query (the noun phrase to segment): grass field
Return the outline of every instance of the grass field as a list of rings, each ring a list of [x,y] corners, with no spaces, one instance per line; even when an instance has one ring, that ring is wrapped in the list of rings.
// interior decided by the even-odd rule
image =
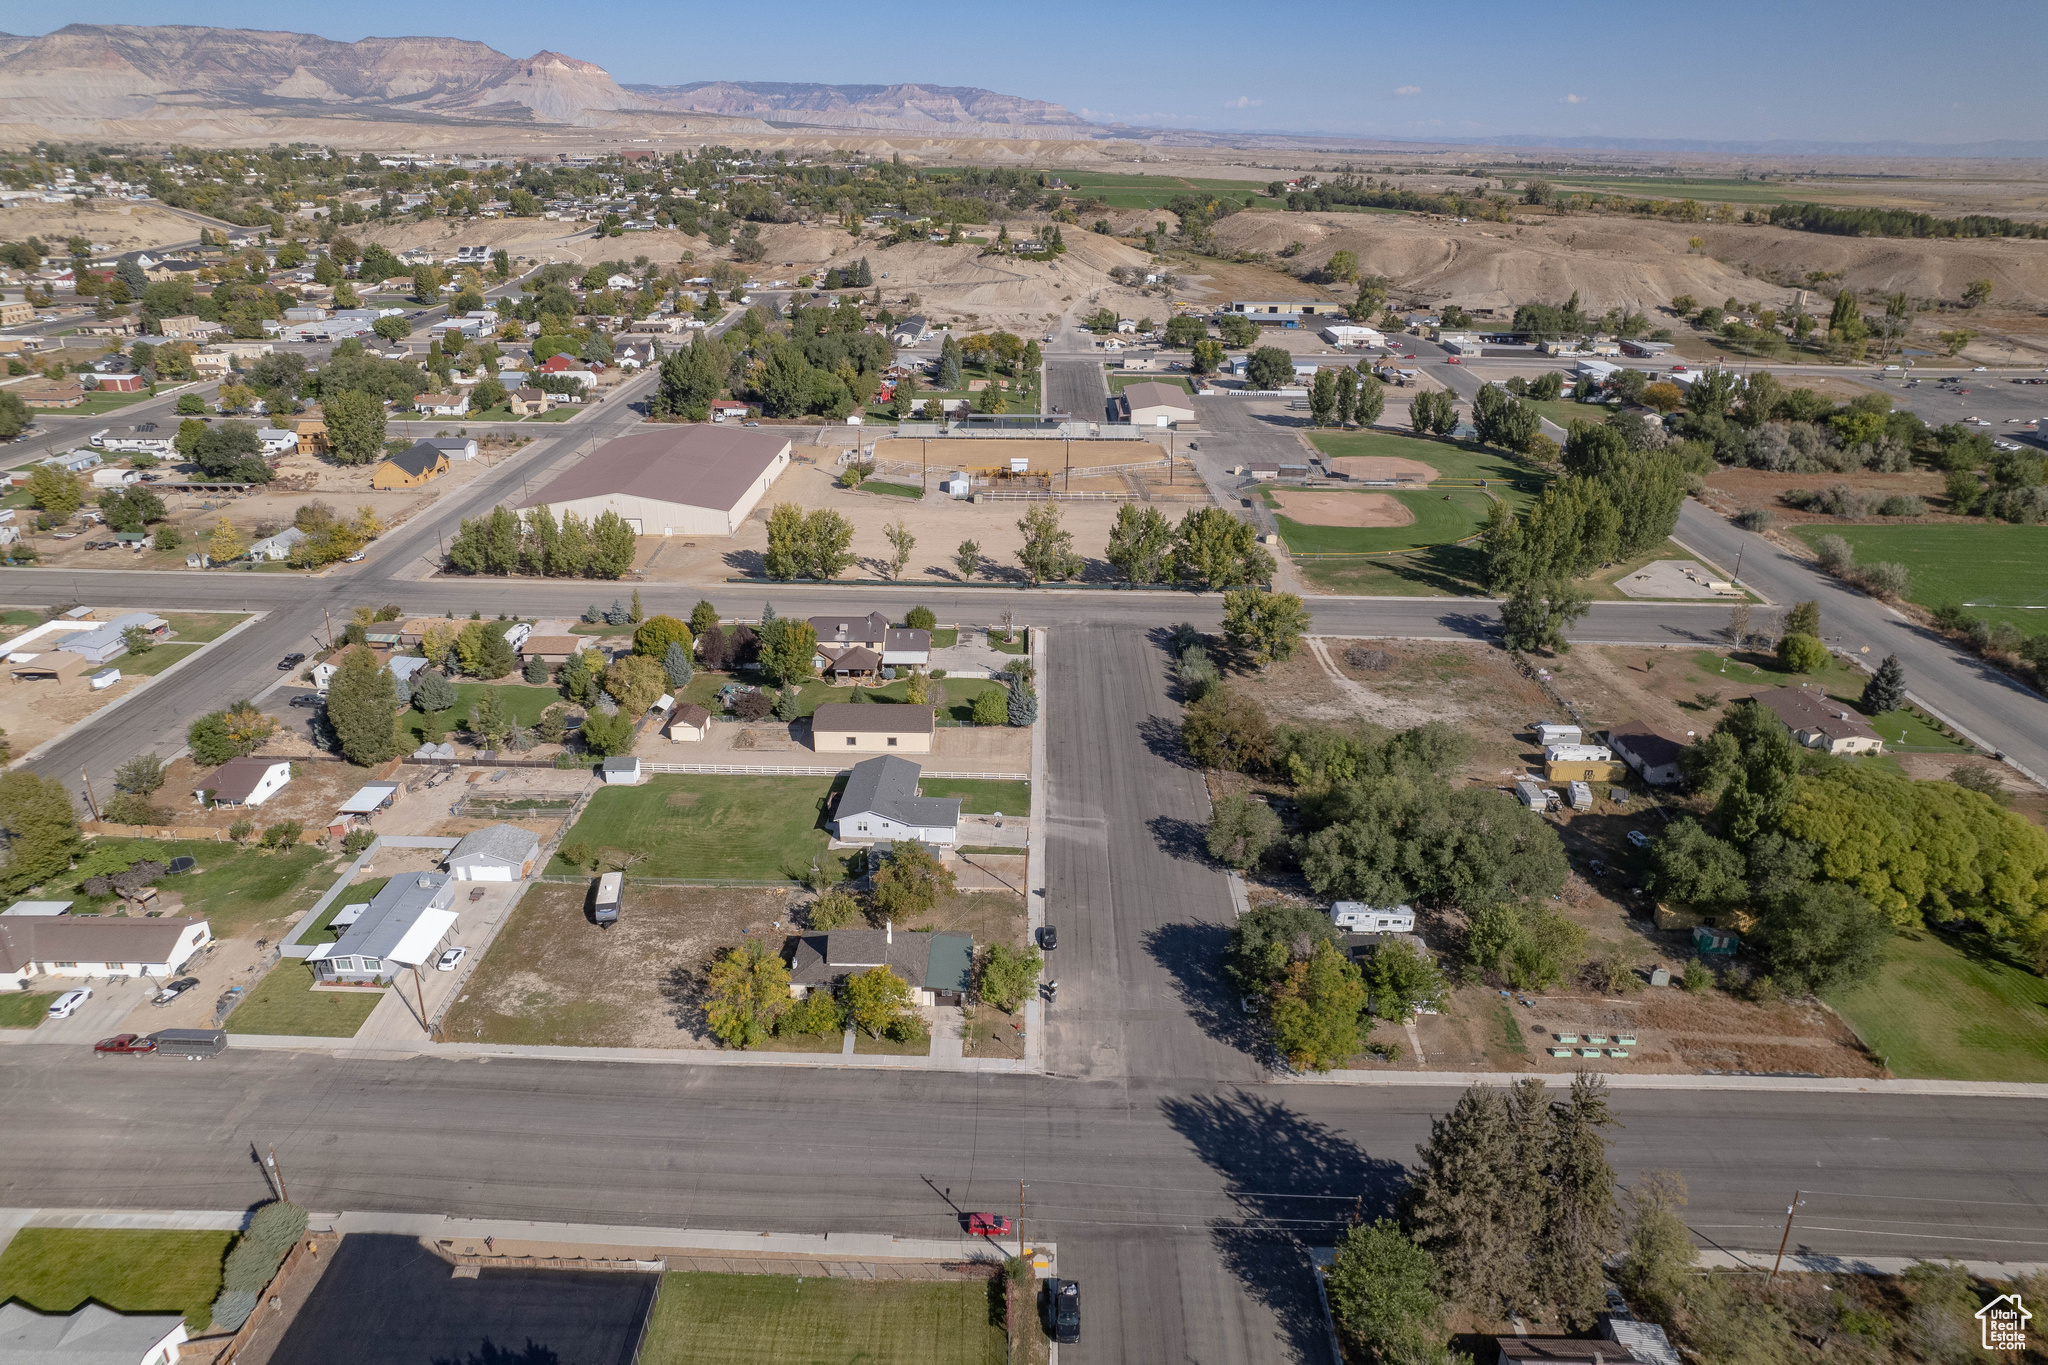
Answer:
[[[308,844],[282,853],[210,841],[98,840],[94,842],[94,850],[118,848],[129,854],[167,862],[182,855],[196,858],[197,870],[177,876],[164,886],[183,895],[186,914],[209,919],[215,937],[233,937],[261,922],[298,913],[311,906],[325,886],[332,856]]]
[[[151,395],[146,392],[122,393],[111,392],[102,394],[95,391],[86,395],[82,403],[76,407],[62,410],[65,414],[73,416],[95,416],[118,410],[149,399]]]
[[[1638,177],[1616,176],[1572,176],[1558,179],[1555,183],[1562,190],[1586,190],[1606,194],[1624,194],[1639,198],[1677,200],[1691,199],[1699,202],[1761,204],[1791,203],[1826,197],[1825,193],[1818,195],[1802,186],[1798,191],[1739,179]]]
[[[1347,527],[1303,524],[1277,512],[1274,519],[1291,554],[1391,552],[1454,542],[1476,533],[1484,522],[1491,500],[1483,490],[1455,488],[1442,492],[1431,490],[1394,490],[1383,493],[1407,506],[1416,518],[1412,524],[1398,527]],[[1269,507],[1275,505],[1270,491],[1265,490]]]
[[[155,676],[197,651],[198,645],[178,642],[154,646],[142,655],[124,654],[110,664],[125,676]]]
[[[1525,400],[1541,416],[1568,431],[1573,421],[1601,424],[1614,409],[1603,404],[1581,403],[1568,399],[1539,401]]]
[[[1192,395],[1192,390],[1186,378],[1170,373],[1126,372],[1111,372],[1106,377],[1111,393],[1120,393],[1131,384],[1148,382],[1161,383]]]
[[[824,1362],[859,1362],[863,1365],[1003,1365],[1007,1345],[998,1298],[986,1281],[923,1282],[859,1281],[775,1275],[671,1273],[665,1277],[639,1360],[640,1365],[812,1365]]]
[[[57,992],[9,992],[0,995],[0,1028],[32,1028],[43,1022],[50,1002],[56,998]]]
[[[1367,596],[1483,596],[1484,557],[1477,546],[1441,545],[1410,554],[1371,560],[1296,561],[1295,569],[1308,581],[1333,593]]]
[[[1510,490],[1504,496],[1518,508],[1542,491],[1547,476],[1509,453],[1470,443],[1414,437],[1390,430],[1378,429],[1356,432],[1311,432],[1310,442],[1327,457],[1393,457],[1419,461],[1435,469],[1440,480],[1485,480],[1490,484],[1507,484]]]
[[[171,612],[164,615],[177,643],[201,643],[213,641],[248,617],[242,613],[185,613]]]
[[[1957,602],[1989,620],[2010,622],[2029,635],[2048,631],[2048,526],[1954,523],[1934,525],[1857,526],[1818,524],[1794,529],[1811,546],[1824,534],[1840,535],[1853,547],[1859,562],[1897,562],[1911,571],[1909,599],[1929,608]]]
[[[985,815],[1001,812],[1007,815],[1023,816],[1028,814],[1030,805],[1030,785],[1028,781],[988,781],[965,779],[927,779],[920,780],[919,789],[923,796],[939,798],[956,797],[962,799],[962,813]]]
[[[1061,171],[1072,195],[1084,199],[1100,199],[1113,208],[1164,208],[1175,198],[1187,194],[1210,194],[1231,200],[1241,206],[1248,195],[1253,199],[1252,208],[1284,208],[1284,201],[1264,195],[1265,185],[1250,182],[1157,175],[1121,175],[1112,173]]]
[[[1886,739],[1887,751],[1963,758],[1976,752],[1974,745],[1937,732],[1929,722],[1911,712],[1902,710],[1869,715],[1861,713],[1858,703],[1869,677],[1859,669],[1836,662],[1822,673],[1799,675],[1780,669],[1774,656],[1746,651],[1724,656],[1709,649],[1694,652],[1691,665],[1712,689],[1724,678],[1729,685],[1722,694],[1730,699],[1749,695],[1754,691],[1783,686],[1817,685],[1830,697],[1842,703]],[[1882,757],[1857,761],[1886,762]]]
[[[777,881],[800,877],[825,850],[829,839],[824,824],[828,795],[842,779],[825,777],[658,775],[639,787],[609,787],[597,793],[562,843],[586,842],[596,850],[614,849],[648,853],[647,859],[633,868],[633,876]],[[581,870],[556,856],[548,870],[555,875],[577,875]]]
[[[1827,1000],[1852,1022],[1869,1046],[1886,1059],[1893,1073],[1903,1077],[2032,1082],[2048,1081],[2048,981],[1994,952],[1979,935],[1909,931],[1898,934],[1891,943],[1885,965],[1872,980],[1849,990],[1830,993]]]
[[[547,707],[563,700],[559,691],[552,687],[517,684],[482,684],[460,683],[455,685],[456,705],[435,717],[443,733],[455,730],[469,717],[476,702],[487,691],[494,691],[518,723],[527,726],[535,724]],[[429,717],[417,710],[407,709],[400,721],[401,729],[413,737],[414,746],[424,742],[430,727]]]
[[[226,1231],[47,1228],[25,1228],[17,1232],[0,1257],[0,1303],[12,1298],[41,1313],[70,1313],[90,1299],[122,1313],[184,1313],[188,1331],[198,1334],[211,1322],[211,1303],[220,1291],[222,1258],[236,1234]]]
[[[925,495],[921,487],[879,480],[866,480],[860,486],[861,491],[887,496],[909,499],[920,499]]]
[[[230,1014],[226,1026],[228,1033],[352,1038],[380,1001],[385,992],[364,987],[360,993],[310,990],[314,980],[310,966],[299,959],[281,959],[244,1002]]]

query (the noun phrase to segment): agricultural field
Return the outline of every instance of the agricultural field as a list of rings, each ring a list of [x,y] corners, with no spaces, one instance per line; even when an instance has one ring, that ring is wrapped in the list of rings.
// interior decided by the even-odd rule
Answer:
[[[1817,523],[1793,528],[1793,532],[1811,547],[1824,535],[1839,535],[1852,546],[1860,563],[1893,562],[1905,565],[1911,574],[1909,600],[1930,609],[1955,602],[1994,622],[2009,622],[2029,635],[2048,631],[2048,526],[1971,523],[1866,526]]]
[[[1189,194],[1228,198],[1242,205],[1248,196],[1253,200],[1251,207],[1271,209],[1284,208],[1284,201],[1266,196],[1264,183],[1161,175],[1124,175],[1105,172],[1061,171],[1074,196],[1100,199],[1113,209],[1164,208],[1176,197]]]

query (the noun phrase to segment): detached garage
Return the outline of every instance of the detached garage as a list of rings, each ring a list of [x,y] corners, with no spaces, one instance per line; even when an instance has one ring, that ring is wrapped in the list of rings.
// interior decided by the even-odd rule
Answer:
[[[606,510],[618,514],[637,535],[729,535],[735,533],[789,463],[791,444],[786,436],[760,428],[703,425],[674,427],[640,432],[608,442],[543,488],[526,506],[546,506],[557,519],[572,511],[589,523]]]
[[[535,834],[517,826],[501,823],[473,831],[462,839],[449,854],[446,868],[457,881],[520,881],[532,873],[539,854],[539,840]]]

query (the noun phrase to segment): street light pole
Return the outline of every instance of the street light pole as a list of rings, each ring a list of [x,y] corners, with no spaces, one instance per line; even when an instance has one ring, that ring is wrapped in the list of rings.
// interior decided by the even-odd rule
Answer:
[[[1024,1227],[1025,1223],[1025,1191],[1027,1183],[1020,1181],[1019,1188],[1019,1217],[1018,1221],[1019,1255],[1020,1260],[1025,1257],[1026,1251]]]

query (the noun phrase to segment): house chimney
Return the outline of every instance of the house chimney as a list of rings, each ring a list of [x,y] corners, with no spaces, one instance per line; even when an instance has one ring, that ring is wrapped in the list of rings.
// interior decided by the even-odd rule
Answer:
[[[893,918],[891,917],[885,920],[885,942],[890,945],[893,945]]]

